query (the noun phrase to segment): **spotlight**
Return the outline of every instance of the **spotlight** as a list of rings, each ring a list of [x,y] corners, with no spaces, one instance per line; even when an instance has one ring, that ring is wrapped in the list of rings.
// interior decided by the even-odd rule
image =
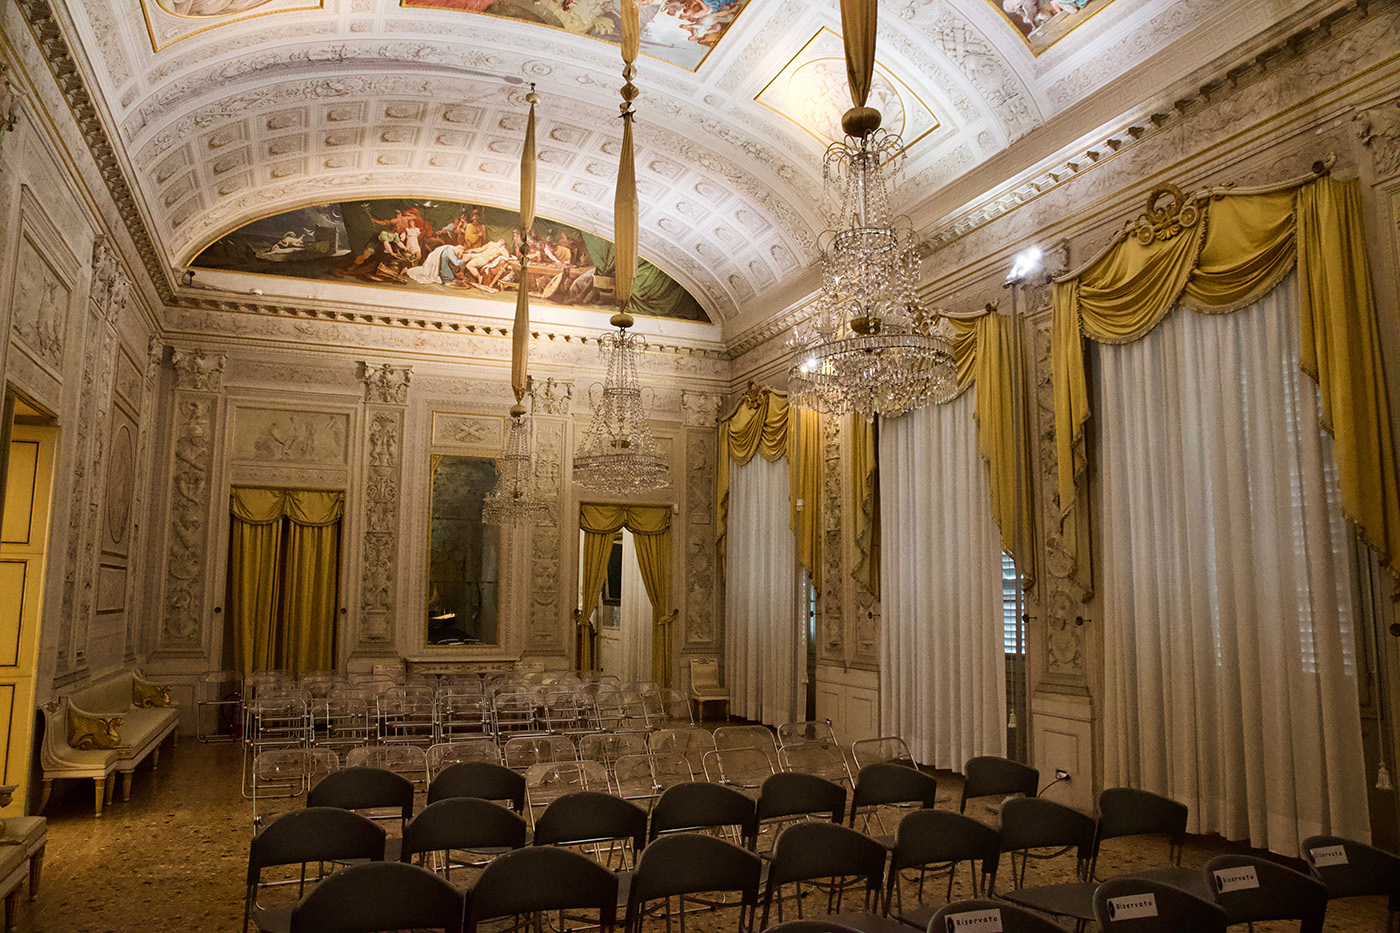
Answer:
[[[1029,276],[1040,269],[1043,256],[1042,251],[1037,247],[1032,247],[1020,253],[1014,258],[1012,267],[1005,284],[1009,286],[1021,282]]]
[[[192,286],[195,275],[195,271],[186,269],[183,273],[181,279],[181,284],[187,287]]]

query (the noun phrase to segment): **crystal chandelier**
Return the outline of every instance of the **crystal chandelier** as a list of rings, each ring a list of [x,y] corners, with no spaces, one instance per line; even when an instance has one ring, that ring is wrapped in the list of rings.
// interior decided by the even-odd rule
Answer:
[[[615,262],[614,277],[618,310],[609,321],[617,330],[600,338],[600,350],[607,359],[607,376],[596,399],[590,389],[592,419],[574,459],[573,472],[575,482],[589,490],[623,497],[668,486],[670,480],[668,459],[658,450],[648,423],[650,414],[637,375],[637,356],[647,348],[645,338],[627,331],[635,321],[626,309],[631,297],[636,262],[637,218],[632,102],[639,92],[632,82],[638,50],[639,25],[636,0],[626,0],[621,5],[623,74],[622,101],[623,134],[615,202]]]
[[[599,338],[601,350],[607,360],[607,375],[599,394],[590,389],[591,420],[574,460],[574,478],[581,486],[599,492],[621,496],[668,486],[670,481],[668,460],[658,449],[649,426],[649,412],[637,374],[637,355],[646,349],[646,339],[627,330],[634,323],[631,315],[619,311],[609,322],[618,329]]]
[[[500,456],[496,459],[497,479],[494,489],[485,497],[482,512],[482,521],[487,524],[501,526],[554,525],[554,516],[546,498],[540,494],[534,472],[532,453],[532,427],[524,406],[518,403],[510,409],[509,430],[505,446]]]
[[[880,128],[880,112],[864,106],[865,92],[852,94],[855,106],[842,117],[847,138],[828,147],[823,170],[828,202],[836,205],[835,225],[821,237],[823,284],[809,319],[795,328],[789,344],[795,352],[789,379],[790,398],[800,406],[832,414],[897,415],[929,404],[950,400],[957,392],[957,377],[951,342],[951,325],[925,310],[916,293],[921,265],[911,224],[891,212],[887,186],[904,159],[901,137]],[[847,34],[848,72],[858,70],[850,64],[852,27],[846,23],[847,3],[842,4],[843,24]],[[873,63],[873,44],[867,49],[866,92]],[[869,12],[872,38],[874,2]]]

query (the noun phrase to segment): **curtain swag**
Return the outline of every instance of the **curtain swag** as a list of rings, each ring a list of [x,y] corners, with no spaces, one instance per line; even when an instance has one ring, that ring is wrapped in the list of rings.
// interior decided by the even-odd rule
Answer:
[[[1159,186],[1149,197],[1147,213],[1088,264],[1055,280],[1052,326],[1052,365],[1058,462],[1059,508],[1068,517],[1084,489],[1087,464],[1085,425],[1091,414],[1082,341],[1119,344],[1140,340],[1178,303],[1199,313],[1227,313],[1249,306],[1274,288],[1296,264],[1299,281],[1301,368],[1319,385],[1321,426],[1333,435],[1344,513],[1391,571],[1398,592],[1400,585],[1392,558],[1400,541],[1400,488],[1383,378],[1377,318],[1365,245],[1360,181],[1311,176],[1269,188],[1246,190],[1214,189],[1186,196],[1173,186]],[[1063,543],[1073,558],[1080,543],[1076,535],[1065,534]],[[1173,204],[1156,207],[1162,193],[1172,195]]]
[[[342,518],[344,503],[344,493],[339,491],[327,491],[241,487],[232,487],[230,496],[232,514],[247,524],[267,524],[276,522],[285,516],[296,524],[304,526],[321,526],[333,524]]]
[[[756,453],[769,463],[788,458],[790,525],[796,540],[798,562],[810,573],[814,586],[820,589],[821,526],[820,521],[821,483],[821,442],[819,417],[816,412],[790,405],[786,394],[769,388],[752,385],[733,413],[720,422],[721,452],[717,486],[717,545],[721,567],[725,560],[730,478],[727,464],[731,460],[741,466],[750,462]]]

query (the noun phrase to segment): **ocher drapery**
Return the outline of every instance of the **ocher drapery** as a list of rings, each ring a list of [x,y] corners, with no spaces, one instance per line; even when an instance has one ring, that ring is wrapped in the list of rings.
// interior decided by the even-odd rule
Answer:
[[[1068,517],[1084,485],[1087,462],[1085,427],[1090,411],[1083,356],[1083,336],[1105,343],[1128,343],[1147,335],[1177,301],[1199,312],[1224,313],[1246,307],[1272,289],[1297,262],[1301,312],[1301,368],[1319,384],[1322,426],[1334,435],[1343,511],[1387,564],[1400,541],[1400,490],[1381,366],[1378,327],[1364,242],[1359,182],[1323,177],[1256,191],[1213,190],[1191,199],[1190,208],[1200,210],[1199,222],[1178,231],[1166,227],[1147,244],[1123,235],[1086,266],[1058,279],[1054,288],[1052,351],[1061,513]],[[1081,543],[1067,521],[1063,544],[1073,557]],[[1087,561],[1078,559],[1079,582],[1087,588]]]
[[[1033,585],[1036,576],[1032,490],[1026,476],[1030,462],[1030,432],[1024,376],[1025,365],[1022,341],[1017,333],[1015,319],[989,309],[974,317],[950,318],[960,394],[976,381],[978,388],[974,416],[978,426],[979,450],[986,470],[992,515],[1001,533],[1002,547],[1013,557],[1027,587]],[[880,543],[876,425],[856,415],[850,420],[853,496],[858,508],[856,513],[855,542],[858,558],[852,575],[874,595],[879,596]]]
[[[329,669],[333,664],[339,557],[339,533],[344,501],[343,492],[233,487],[230,498],[232,517],[229,574],[229,617],[234,635],[235,666],[245,674],[260,670],[286,669],[294,673]]]
[[[592,628],[591,618],[601,596],[614,536],[625,526],[634,536],[642,579],[653,608],[652,674],[654,682],[664,687],[670,687],[671,659],[670,632],[675,613],[671,604],[671,510],[665,506],[632,506],[583,503],[580,507],[580,528],[584,533],[581,605],[575,612],[577,657],[579,670],[593,670],[596,666],[596,633]]]
[[[769,463],[787,457],[789,475],[790,525],[795,537],[798,562],[809,572],[815,587],[820,588],[821,525],[820,520],[821,475],[820,426],[818,413],[789,405],[787,394],[768,388],[753,389],[738,406],[720,425],[721,448],[717,487],[717,545],[722,569],[725,560],[730,480],[728,463],[747,464],[757,452]]]

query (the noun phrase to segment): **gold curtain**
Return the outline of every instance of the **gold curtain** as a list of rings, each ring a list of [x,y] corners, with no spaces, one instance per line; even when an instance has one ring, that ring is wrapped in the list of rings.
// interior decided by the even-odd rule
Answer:
[[[621,0],[621,49],[625,82],[622,91],[623,134],[615,196],[614,232],[615,292],[618,309],[625,312],[631,297],[635,274],[638,237],[638,218],[634,156],[632,103],[638,92],[632,80],[636,72],[635,63],[639,50],[639,12],[636,0]]]
[[[856,506],[854,535],[857,558],[851,575],[874,596],[878,598],[880,594],[880,531],[878,469],[878,440],[876,423],[857,413],[849,415],[853,500]]]
[[[848,84],[853,107],[865,107],[872,83],[875,56],[878,6],[877,0],[840,0],[840,9],[848,77]]]
[[[230,624],[234,626],[235,665],[246,674],[260,670],[287,669],[293,673],[329,669],[333,664],[338,582],[340,520],[343,512],[344,494],[340,492],[233,487],[230,496],[232,520],[230,544]]]
[[[1155,216],[1156,228],[1147,243],[1123,235],[1085,267],[1060,278],[1055,285],[1052,327],[1052,360],[1059,469],[1059,507],[1066,517],[1078,505],[1087,467],[1084,427],[1091,413],[1083,357],[1084,335],[1102,343],[1124,343],[1143,338],[1177,302],[1205,313],[1226,313],[1250,305],[1276,285],[1297,262],[1300,289],[1301,368],[1319,384],[1323,427],[1333,434],[1344,512],[1388,564],[1400,539],[1400,489],[1383,378],[1377,320],[1365,247],[1359,183],[1323,177],[1257,191],[1214,190],[1187,200],[1178,216]],[[1067,532],[1064,545],[1073,557],[1085,542]]]
[[[821,523],[820,518],[821,488],[821,456],[820,421],[817,413],[790,405],[786,394],[770,389],[751,386],[745,397],[731,414],[720,422],[721,451],[717,480],[717,522],[716,543],[722,572],[726,554],[730,480],[728,465],[731,460],[743,467],[757,453],[770,463],[788,457],[790,526],[795,536],[798,561],[809,573],[815,586],[820,588]]]
[[[532,89],[527,98],[530,105],[521,162],[520,221],[522,240],[519,252],[520,270],[516,309],[512,335],[512,388],[517,403],[521,403],[528,387],[529,296],[528,269],[529,235],[534,222],[535,211],[536,163],[536,108],[537,96]]]
[[[633,506],[583,503],[580,507],[580,528],[585,534],[583,605],[575,613],[580,670],[589,670],[596,664],[596,648],[590,618],[600,598],[613,538],[624,526],[634,534],[642,580],[653,607],[653,680],[664,688],[671,685],[671,625],[674,615],[671,599],[671,509],[665,506]]]

